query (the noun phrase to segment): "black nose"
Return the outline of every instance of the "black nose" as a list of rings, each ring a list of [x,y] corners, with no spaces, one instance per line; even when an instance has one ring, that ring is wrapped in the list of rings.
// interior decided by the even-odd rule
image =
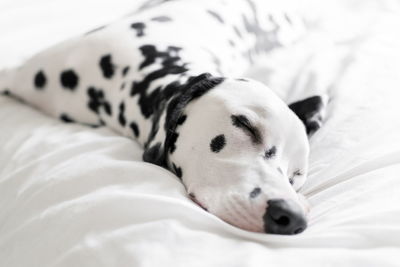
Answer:
[[[295,202],[291,200],[276,199],[272,199],[267,202],[268,205],[267,210],[263,218],[264,220],[264,224],[265,232],[274,234],[291,235],[300,233],[305,230],[307,226],[307,222],[304,214],[302,210],[299,205]]]

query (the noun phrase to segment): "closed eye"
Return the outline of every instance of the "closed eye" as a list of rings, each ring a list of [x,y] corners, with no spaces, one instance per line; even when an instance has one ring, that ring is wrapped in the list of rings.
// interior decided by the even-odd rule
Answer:
[[[246,116],[242,115],[231,115],[232,123],[235,126],[241,129],[247,134],[251,137],[252,141],[254,144],[258,144],[262,143],[262,140],[261,135],[259,129],[251,124],[251,123]]]

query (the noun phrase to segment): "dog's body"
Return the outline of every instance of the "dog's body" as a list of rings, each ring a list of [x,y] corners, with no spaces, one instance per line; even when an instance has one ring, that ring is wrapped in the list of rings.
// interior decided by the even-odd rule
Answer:
[[[192,198],[210,212],[235,225],[249,230],[288,234],[300,232],[305,228],[304,210],[295,192],[304,182],[307,170],[308,145],[306,132],[302,123],[290,109],[265,86],[252,80],[232,77],[239,76],[252,64],[255,58],[296,39],[301,30],[301,25],[285,13],[268,12],[268,0],[198,1],[171,1],[146,9],[47,50],[35,56],[20,68],[2,73],[3,93],[9,93],[66,122],[77,122],[94,126],[105,125],[124,135],[134,138],[144,147],[144,160],[167,168],[181,178]],[[321,124],[324,102],[317,96],[290,106],[304,122],[308,133],[315,131]],[[289,226],[278,223],[281,217],[290,217]],[[268,206],[279,211],[266,213]]]

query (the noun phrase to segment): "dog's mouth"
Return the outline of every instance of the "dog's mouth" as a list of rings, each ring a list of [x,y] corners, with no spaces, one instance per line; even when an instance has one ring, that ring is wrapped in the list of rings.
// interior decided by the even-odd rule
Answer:
[[[213,214],[218,217],[219,217],[227,223],[244,230],[252,232],[282,235],[296,235],[305,231],[308,223],[307,214],[306,210],[300,207],[302,203],[297,203],[296,201],[284,199],[272,199],[267,201],[267,206],[260,209],[249,209],[249,212],[239,212],[235,207],[231,210],[225,210],[226,214]],[[205,205],[198,200],[195,194],[191,192],[187,195],[193,202],[206,211],[209,212]],[[233,216],[235,214],[238,216]]]

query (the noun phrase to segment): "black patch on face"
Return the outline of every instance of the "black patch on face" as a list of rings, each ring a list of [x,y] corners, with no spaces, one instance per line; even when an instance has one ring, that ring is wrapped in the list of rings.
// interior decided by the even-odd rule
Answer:
[[[34,84],[37,89],[43,89],[46,83],[46,79],[47,80],[45,75],[43,71],[41,70],[38,72],[37,72],[34,78]]]
[[[71,69],[70,69],[62,72],[60,76],[60,81],[62,85],[65,89],[70,89],[68,90],[74,91],[76,88],[78,84],[79,80],[79,78],[75,72]]]
[[[130,69],[130,68],[131,67],[127,66],[123,68],[122,72],[122,76],[126,76]]]
[[[136,22],[138,23],[132,23],[131,25],[131,29],[132,27],[135,31],[136,29],[136,35],[137,37],[141,37],[144,36],[144,30],[146,26],[145,24],[141,22]]]
[[[136,138],[138,138],[140,133],[139,128],[136,122],[131,122],[130,125],[129,125]]]
[[[235,126],[241,129],[247,134],[251,137],[252,142],[255,144],[261,144],[262,140],[261,135],[259,129],[253,126],[245,115],[231,115],[232,123]]]
[[[261,188],[257,187],[253,189],[250,194],[250,198],[252,198],[252,199],[257,197],[259,194],[260,196],[261,190],[262,192]]]
[[[221,151],[225,146],[226,144],[226,140],[224,135],[222,134],[217,136],[212,139],[210,144],[210,148],[212,152],[217,153]]]
[[[99,31],[105,28],[107,26],[103,25],[105,26],[102,26],[95,28],[92,30],[84,34],[84,35],[88,35],[95,32]]]
[[[206,73],[195,77],[191,77],[186,84],[181,87],[182,93],[173,98],[170,102],[167,107],[167,111],[165,123],[164,128],[166,133],[165,146],[166,149],[172,147],[172,153],[175,148],[175,143],[179,135],[176,131],[176,129],[178,126],[178,122],[182,115],[184,110],[188,103],[198,98],[222,82],[224,78],[214,77],[213,78],[210,74]]]
[[[70,117],[70,116],[65,113],[62,113],[60,116],[60,120],[61,120],[66,123],[73,123],[76,121]]]
[[[96,113],[97,114],[99,114],[101,106],[103,109],[110,117],[112,114],[112,109],[110,103],[105,99],[104,94],[102,89],[97,89],[94,87],[89,87],[87,91],[88,96],[89,98],[88,105],[89,109]]]
[[[318,130],[322,124],[322,117],[317,115],[323,110],[324,106],[321,96],[316,96],[310,97],[296,102],[289,105],[289,108],[298,116],[305,126],[307,134],[310,135]]]
[[[160,117],[166,109],[166,117],[164,127],[166,135],[163,146],[161,150],[162,155],[158,165],[168,168],[167,160],[168,154],[174,151],[177,146],[175,144],[179,135],[177,132],[177,127],[185,121],[184,109],[191,101],[196,99],[204,94],[222,82],[224,78],[214,77],[207,73],[205,73],[198,76],[190,77],[186,82],[182,84],[177,81],[168,84],[163,90],[159,89],[157,93],[152,100],[151,100],[154,106],[152,121],[153,122],[151,131],[145,145],[145,150],[147,148],[158,132],[160,125]]]
[[[265,152],[264,156],[266,159],[270,159],[274,157],[276,154],[277,150],[275,146],[273,146],[273,147],[269,149]]]
[[[115,66],[112,62],[112,58],[110,54],[109,54],[102,56],[99,62],[99,65],[103,75],[105,79],[110,79],[113,77],[115,70],[116,67]]]
[[[121,125],[121,126],[125,127],[126,123],[125,112],[125,103],[123,102],[121,102],[119,106],[119,113],[118,118],[119,122]]]
[[[208,13],[220,23],[224,24],[225,23],[223,19],[219,14],[212,10],[207,10]]]
[[[173,20],[169,17],[167,16],[159,16],[151,18],[152,21],[161,22],[169,22]]]
[[[173,169],[175,173],[177,176],[178,177],[181,179],[182,177],[182,170],[181,168],[176,166],[175,163],[172,163]]]

